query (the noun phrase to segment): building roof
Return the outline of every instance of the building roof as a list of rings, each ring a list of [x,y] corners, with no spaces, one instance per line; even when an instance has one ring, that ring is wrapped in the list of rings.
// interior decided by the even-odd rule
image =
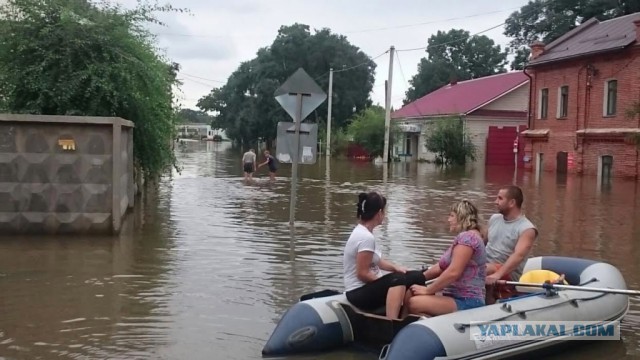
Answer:
[[[408,118],[415,118],[444,115],[465,115],[484,106],[528,82],[529,78],[522,71],[504,73],[460,82],[454,85],[448,84],[406,105],[391,114],[393,119]]]
[[[561,36],[552,42],[546,45],[542,54],[529,62],[529,65],[534,65],[591,54],[625,48],[636,41],[636,29],[635,20],[640,20],[640,12],[624,16],[601,22],[594,18],[591,19]]]

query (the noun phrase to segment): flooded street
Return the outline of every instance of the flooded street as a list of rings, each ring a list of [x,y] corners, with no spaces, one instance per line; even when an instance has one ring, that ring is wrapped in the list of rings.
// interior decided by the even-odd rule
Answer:
[[[429,164],[393,163],[385,184],[381,165],[332,160],[328,170],[324,157],[314,165],[300,166],[295,232],[289,232],[289,165],[281,164],[276,183],[269,183],[266,167],[261,168],[253,185],[243,183],[239,152],[229,148],[229,143],[194,143],[176,149],[183,171],[163,179],[156,190],[139,199],[135,210],[128,218],[121,238],[0,238],[0,359],[261,359],[260,351],[279,318],[301,295],[326,288],[342,289],[342,248],[354,225],[358,192],[377,189],[388,197],[387,222],[376,230],[385,255],[396,262],[414,268],[434,263],[450,243],[446,216],[451,203],[464,197],[477,203],[485,220],[494,212],[493,200],[500,186],[513,182],[514,172],[497,169],[441,172]],[[596,192],[596,179],[559,178],[547,173],[537,182],[533,173],[516,173],[516,182],[525,190],[524,210],[541,232],[534,254],[574,256],[608,261],[622,270],[630,289],[640,290],[640,184],[615,180],[608,191]],[[640,359],[640,297],[631,298],[631,308],[622,325],[623,342],[603,341],[554,355],[552,359]],[[377,359],[377,354],[356,350],[345,350],[320,356],[298,357],[294,359],[358,360]]]

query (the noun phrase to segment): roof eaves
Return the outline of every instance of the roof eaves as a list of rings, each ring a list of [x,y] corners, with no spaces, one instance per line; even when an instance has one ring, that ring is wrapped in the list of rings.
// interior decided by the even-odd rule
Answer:
[[[610,52],[623,49],[633,43],[633,41],[628,44],[606,49],[599,50],[587,52],[575,54],[568,56],[557,58],[550,59],[546,60],[538,60],[540,61],[533,60],[526,65],[526,67],[530,67],[557,62],[579,58],[603,53]]]
[[[520,83],[511,88],[510,89],[499,94],[487,101],[474,108],[471,109],[464,113],[461,114],[463,115],[467,115],[487,105],[508,94],[525,85],[529,82],[529,78],[525,78],[522,83]]]
[[[463,113],[451,113],[447,114],[437,114],[425,115],[409,116],[405,116],[391,119],[394,120],[401,121],[412,120],[416,120],[433,118],[437,118],[455,116],[464,116],[467,114]]]

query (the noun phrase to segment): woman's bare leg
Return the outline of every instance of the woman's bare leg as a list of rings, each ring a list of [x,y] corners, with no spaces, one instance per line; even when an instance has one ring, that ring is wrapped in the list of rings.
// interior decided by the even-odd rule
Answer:
[[[402,319],[406,318],[409,314],[409,308],[408,306],[409,300],[413,295],[411,290],[407,289],[405,293],[405,294],[402,307],[401,316],[400,314],[401,319]]]
[[[453,298],[447,296],[431,295],[418,295],[410,298],[408,302],[409,312],[416,314],[425,314],[431,316],[436,316],[451,313],[457,311],[457,307]]]
[[[406,287],[402,285],[389,288],[387,292],[386,305],[386,314],[387,318],[395,320],[399,318],[401,308],[404,296],[406,291]]]

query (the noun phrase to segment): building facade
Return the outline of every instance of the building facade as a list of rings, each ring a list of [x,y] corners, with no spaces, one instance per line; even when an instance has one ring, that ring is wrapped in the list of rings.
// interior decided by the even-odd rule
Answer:
[[[531,85],[529,129],[523,133],[525,141],[525,156],[531,160],[524,167],[538,172],[549,171],[562,174],[569,173],[597,176],[600,181],[608,181],[614,177],[638,179],[640,160],[634,137],[640,134],[640,116],[628,113],[640,100],[640,12],[602,22],[591,19],[549,44],[535,43],[531,46],[532,52],[531,59],[525,71],[532,78]]]
[[[526,129],[529,94],[529,78],[522,72],[510,72],[464,81],[451,83],[432,92],[413,102],[407,104],[392,114],[392,120],[397,124],[401,131],[400,139],[395,142],[394,154],[407,161],[435,161],[435,155],[426,149],[425,139],[428,134],[430,123],[440,118],[461,118],[464,124],[464,128],[476,148],[476,164],[489,165],[506,165],[510,166],[514,164],[513,143],[520,131]]]

